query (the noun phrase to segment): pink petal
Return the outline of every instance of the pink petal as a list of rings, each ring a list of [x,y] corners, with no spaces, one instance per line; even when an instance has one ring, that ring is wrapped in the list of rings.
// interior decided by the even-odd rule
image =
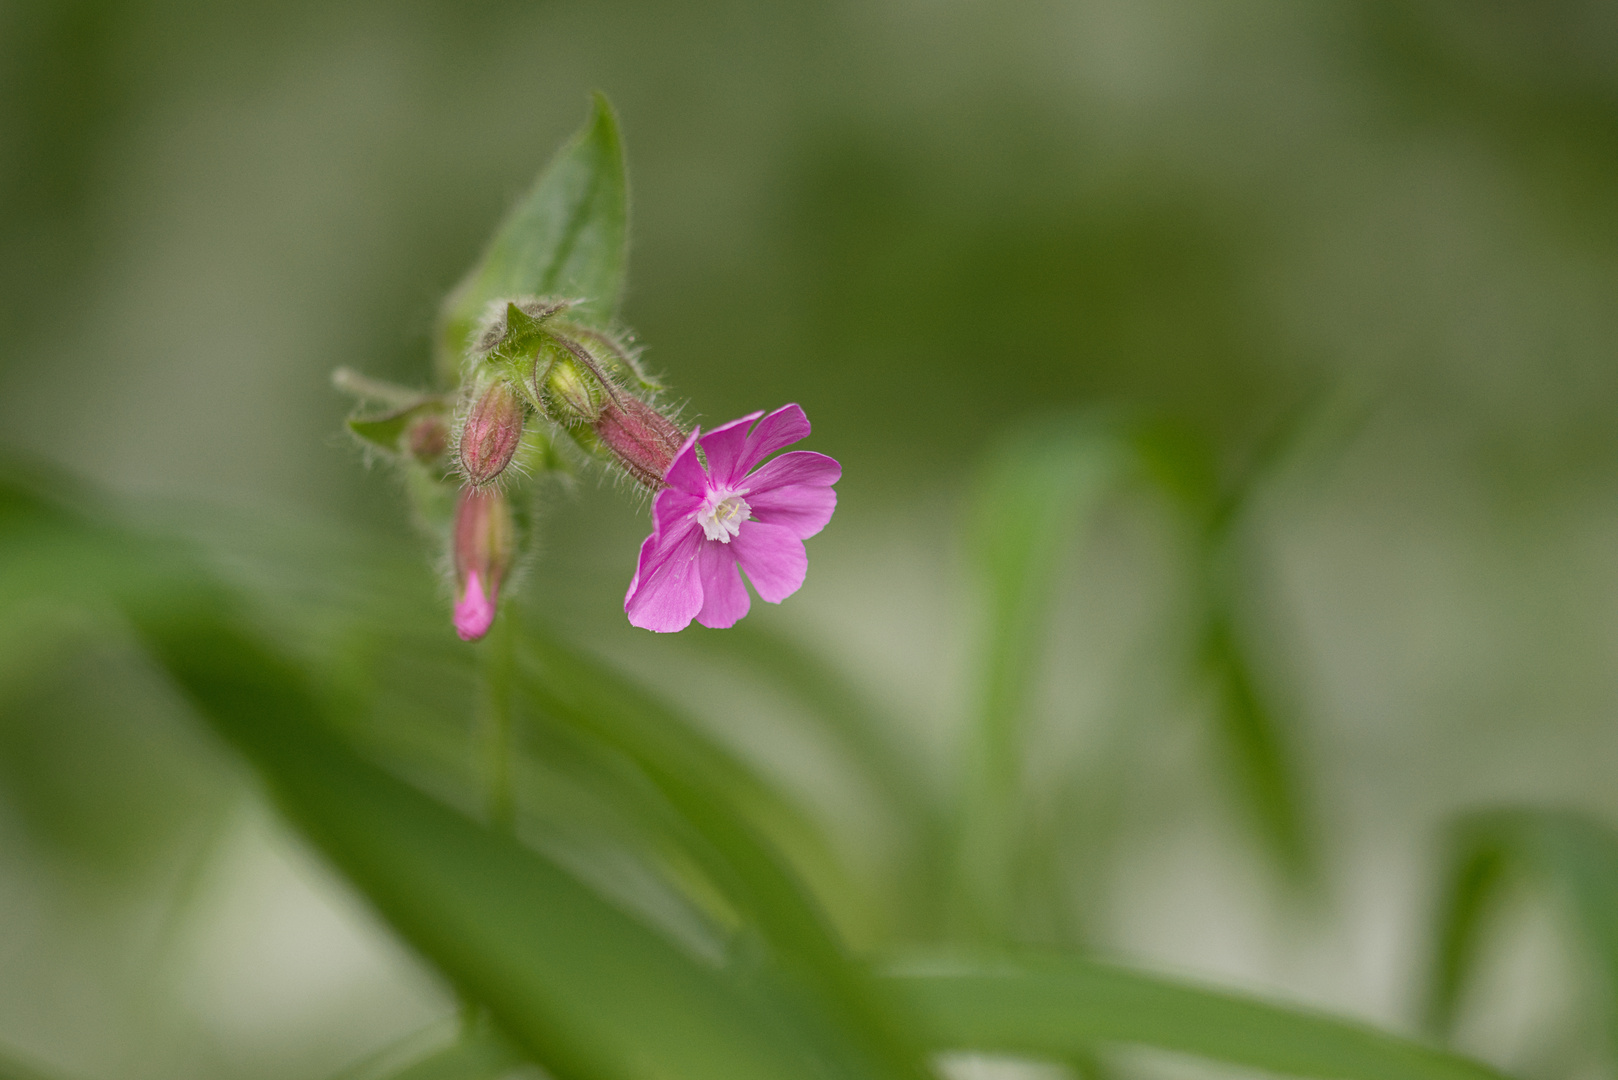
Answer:
[[[466,641],[475,641],[486,635],[494,620],[496,609],[493,598],[485,595],[478,572],[473,569],[469,574],[462,596],[454,606],[453,623],[459,637]]]
[[[660,535],[680,528],[682,522],[689,522],[692,514],[702,505],[703,497],[675,488],[665,488],[654,497],[652,506],[653,528],[654,535]]]
[[[730,628],[750,610],[750,599],[738,569],[736,556],[728,544],[704,540],[698,559],[698,571],[702,580],[704,600],[696,619],[704,626],[715,629]]]
[[[759,520],[744,522],[739,532],[729,545],[760,597],[768,602],[779,603],[802,586],[807,570],[807,555],[802,541],[786,526]]]
[[[748,470],[743,460],[749,426],[764,413],[759,411],[722,425],[702,435],[700,442],[708,464],[709,474],[717,485],[729,487],[735,487]]]
[[[685,628],[703,606],[703,584],[698,568],[698,554],[704,541],[701,530],[692,522],[688,529],[652,534],[643,543],[635,576],[625,600],[625,610],[632,625],[658,632],[675,632]]]
[[[695,428],[671,463],[664,476],[665,482],[672,488],[700,497],[705,496],[707,488],[707,475],[696,455],[696,444],[701,433],[700,428]]]
[[[748,502],[753,503],[752,495],[788,485],[829,486],[840,480],[841,468],[838,462],[826,455],[810,451],[793,451],[777,457],[750,474],[743,485],[749,490]]]
[[[750,494],[746,497],[756,522],[782,526],[799,539],[807,539],[823,529],[833,514],[837,500],[835,491],[831,487],[800,485],[793,485],[771,489],[759,495]]]
[[[801,407],[796,404],[789,404],[772,412],[759,421],[747,438],[740,462],[740,472],[745,473],[755,468],[759,462],[774,452],[810,435],[811,427]]]

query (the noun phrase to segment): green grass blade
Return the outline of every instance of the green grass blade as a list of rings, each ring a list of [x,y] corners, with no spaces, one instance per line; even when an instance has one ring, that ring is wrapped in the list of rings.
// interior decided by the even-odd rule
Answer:
[[[1081,522],[1115,478],[1122,460],[1119,440],[1108,425],[1093,418],[1055,420],[1020,433],[1002,446],[980,473],[968,520],[969,550],[985,592],[986,609],[977,715],[968,743],[961,808],[958,865],[962,928],[977,936],[1005,937],[1013,922],[1017,829],[1015,798],[1021,779],[1024,722],[1058,576]]]
[[[144,636],[155,656],[202,715],[257,767],[288,817],[372,903],[382,916],[470,998],[487,1006],[500,1026],[555,1075],[572,1080],[643,1080],[650,1078],[869,1076],[863,1057],[822,1026],[808,1032],[787,1000],[772,991],[768,973],[755,973],[745,990],[724,972],[695,960],[585,887],[544,857],[438,803],[355,755],[318,721],[322,709],[294,669],[236,629],[227,614],[198,606],[183,620],[140,620]]]
[[[1313,867],[1313,851],[1305,818],[1301,785],[1282,723],[1266,702],[1228,612],[1217,611],[1210,617],[1203,641],[1202,658],[1213,696],[1218,734],[1236,790],[1275,860],[1296,881],[1309,881]]]
[[[773,958],[798,985],[807,1007],[822,1014],[822,1021],[852,1033],[889,1074],[919,1076],[921,1058],[859,966],[854,965],[816,900],[757,823],[783,822],[805,836],[814,829],[732,757],[666,708],[607,670],[541,636],[529,636],[519,656],[519,685],[540,717],[569,725],[625,755],[652,782],[685,824],[693,840],[688,851],[764,940]]]
[[[445,1047],[377,1080],[499,1080],[524,1063],[524,1058],[506,1040],[485,1034],[465,1039]]]
[[[528,1061],[511,1041],[481,1022],[469,1029],[459,1017],[415,1032],[352,1066],[332,1076],[328,1080],[498,1080]]]
[[[1442,1033],[1452,1026],[1461,994],[1476,965],[1489,914],[1509,881],[1524,881],[1558,900],[1597,980],[1606,1013],[1604,1020],[1610,1053],[1618,1058],[1618,831],[1597,820],[1572,811],[1523,808],[1485,812],[1462,819],[1454,830],[1445,888],[1436,921],[1427,1018],[1434,1030]]]
[[[34,1061],[8,1048],[0,1047],[0,1080],[70,1080],[69,1076],[54,1069]]]
[[[619,128],[609,102],[597,94],[587,123],[557,154],[499,228],[479,263],[444,301],[437,340],[439,375],[449,382],[491,300],[524,296],[557,296],[584,300],[569,317],[604,328],[615,315],[626,270],[628,188]]]
[[[748,619],[724,634],[711,634],[688,639],[694,649],[743,665],[750,676],[761,677],[805,707],[825,732],[839,744],[908,823],[915,824],[939,812],[932,794],[927,790],[921,770],[904,747],[893,723],[880,714],[835,666],[783,634]]]
[[[363,760],[331,733],[340,727],[305,688],[298,670],[236,628],[229,603],[206,585],[182,553],[110,530],[91,530],[51,511],[43,531],[0,529],[0,550],[25,557],[0,564],[0,601],[10,581],[27,598],[67,592],[74,568],[113,556],[136,568],[168,556],[158,569],[129,575],[133,590],[117,574],[80,587],[83,600],[119,596],[156,656],[203,714],[260,769],[290,818],[370,900],[393,926],[540,1061],[560,1076],[630,1080],[655,1067],[659,1076],[921,1076],[920,1052],[910,1049],[863,972],[847,956],[794,876],[737,807],[770,803],[769,789],[677,720],[563,649],[529,649],[519,684],[530,701],[615,745],[649,773],[705,846],[768,938],[771,950],[751,958],[744,972],[714,972],[590,891],[555,863],[445,807]],[[61,574],[35,572],[54,559]]]
[[[872,793],[881,800],[881,809],[902,831],[904,839],[894,852],[891,868],[895,897],[904,904],[902,933],[914,941],[933,940],[942,929],[937,908],[948,882],[951,834],[940,791],[935,790],[895,722],[878,711],[834,665],[780,633],[747,621],[726,632],[689,639],[692,648],[707,656],[742,665],[749,677],[762,679],[803,707],[809,721],[842,752]],[[850,898],[869,909],[871,897],[853,893]]]
[[[971,1049],[1057,1059],[1087,1055],[1099,1044],[1138,1045],[1185,1053],[1235,1065],[1324,1080],[1499,1080],[1500,1074],[1483,1065],[1363,1025],[1224,992],[1198,988],[1074,957],[1045,955],[998,959],[970,967],[901,969],[885,982],[911,1009],[935,1049]]]

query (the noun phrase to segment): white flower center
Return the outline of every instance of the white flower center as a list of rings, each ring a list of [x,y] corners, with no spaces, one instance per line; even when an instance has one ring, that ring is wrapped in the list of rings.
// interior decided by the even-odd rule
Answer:
[[[706,538],[728,544],[739,533],[742,523],[749,519],[751,511],[748,503],[742,497],[746,490],[734,492],[719,491],[710,493],[708,498],[695,514],[695,519],[702,528]]]

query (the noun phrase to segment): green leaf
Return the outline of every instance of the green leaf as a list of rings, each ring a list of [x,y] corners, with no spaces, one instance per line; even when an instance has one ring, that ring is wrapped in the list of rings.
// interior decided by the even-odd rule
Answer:
[[[1124,460],[1121,443],[1112,426],[1099,416],[1056,420],[1024,430],[1005,443],[980,472],[968,519],[969,549],[985,591],[986,609],[977,718],[968,743],[958,869],[966,928],[979,935],[1002,938],[1016,919],[1011,908],[1018,884],[1013,880],[1019,830],[1015,800],[1020,784],[1026,714],[1058,577],[1080,527],[1116,477]]]
[[[964,965],[913,965],[888,976],[885,983],[910,1007],[933,1048],[1001,1052],[1062,1060],[1090,1053],[1097,1044],[1130,1044],[1186,1053],[1226,1063],[1327,1080],[1499,1080],[1500,1074],[1483,1065],[1363,1025],[1219,991],[1202,989],[1070,956],[1021,954]]]
[[[446,299],[441,312],[437,345],[439,378],[451,384],[491,301],[529,296],[555,296],[582,300],[568,312],[571,319],[604,329],[614,318],[622,289],[627,257],[627,182],[618,124],[608,101],[598,93],[586,125],[557,154],[499,228],[481,260]]]
[[[445,410],[444,405],[436,399],[429,399],[401,408],[375,415],[350,417],[346,422],[350,431],[363,440],[391,453],[400,453],[400,440],[413,420],[425,413]]]
[[[1576,812],[1525,808],[1485,812],[1462,819],[1454,828],[1445,889],[1436,920],[1427,1020],[1434,1032],[1446,1032],[1453,1024],[1462,991],[1475,968],[1490,913],[1509,882],[1525,881],[1555,898],[1581,943],[1599,985],[1610,1054],[1618,1055],[1618,830]]]

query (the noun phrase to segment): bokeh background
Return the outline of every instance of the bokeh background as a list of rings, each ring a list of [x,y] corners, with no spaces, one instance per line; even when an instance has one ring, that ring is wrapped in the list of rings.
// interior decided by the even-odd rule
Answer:
[[[1178,588],[1177,531],[1159,500],[1125,491],[1100,507],[1055,589],[1027,782],[1094,795],[1063,872],[1077,939],[1106,956],[1318,1004],[1408,1031],[1413,1026],[1443,825],[1459,810],[1507,801],[1575,807],[1618,820],[1618,37],[1618,7],[1589,0],[1185,0],[505,3],[11,2],[0,4],[0,435],[8,446],[64,466],[212,545],[221,561],[302,611],[348,604],[356,566],[417,604],[442,604],[431,553],[413,535],[398,485],[344,436],[334,366],[424,385],[435,306],[601,88],[619,109],[630,158],[633,245],[624,317],[696,419],[712,422],[798,400],[816,425],[811,446],[842,459],[841,504],[798,597],[749,618],[819,655],[889,719],[923,782],[945,784],[973,699],[979,614],[960,538],[967,481],[988,447],[1031,418],[1099,409],[1169,427],[1232,473],[1300,407],[1348,399],[1353,418],[1301,467],[1281,470],[1250,515],[1249,634],[1292,750],[1321,866],[1311,887],[1279,874],[1217,773],[1200,704],[1157,655]],[[10,675],[0,725],[0,1039],[83,1077],[319,1077],[454,1009],[452,998],[274,818],[232,759],[175,707],[138,657],[108,645]],[[883,861],[860,791],[792,710],[695,629],[672,641],[630,630],[620,612],[645,509],[606,482],[548,496],[541,549],[525,573],[529,614],[687,703],[821,810],[855,862]],[[1461,1030],[1463,1047],[1534,1076],[1591,1075],[1578,951],[1541,904],[1515,906]],[[1144,1056],[1123,1067],[1178,1076],[1183,1063]]]

